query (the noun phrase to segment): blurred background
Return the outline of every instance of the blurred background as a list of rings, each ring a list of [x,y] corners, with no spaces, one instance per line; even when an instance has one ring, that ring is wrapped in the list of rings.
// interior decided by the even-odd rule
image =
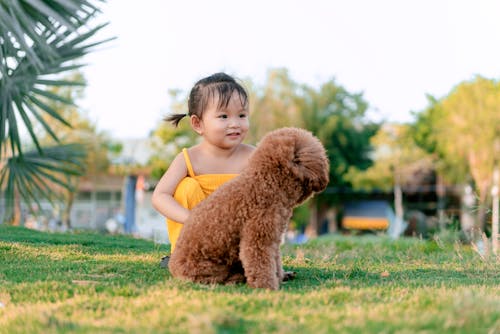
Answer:
[[[150,197],[156,183],[180,149],[194,144],[198,139],[185,120],[177,130],[161,119],[170,112],[187,112],[187,96],[195,81],[221,70],[241,80],[250,94],[251,128],[246,142],[256,144],[265,133],[281,126],[303,127],[313,132],[325,144],[331,164],[330,183],[327,190],[296,209],[286,240],[298,243],[325,233],[374,234],[429,238],[437,234],[465,242],[497,234],[498,208],[498,159],[500,155],[500,19],[500,3],[493,1],[421,1],[413,3],[393,1],[256,1],[245,3],[226,1],[98,1],[42,1],[37,3],[11,0],[0,4],[1,84],[0,219],[5,223],[52,231],[90,229],[108,233],[129,233],[167,243],[165,220],[151,208]]]

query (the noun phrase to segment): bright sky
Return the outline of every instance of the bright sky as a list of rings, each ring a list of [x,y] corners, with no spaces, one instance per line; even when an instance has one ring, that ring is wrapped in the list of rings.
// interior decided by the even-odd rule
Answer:
[[[410,111],[421,111],[427,104],[426,93],[438,97],[448,94],[455,85],[478,74],[490,78],[500,79],[500,0],[429,0],[409,1],[387,0],[320,0],[298,1],[293,0],[215,1],[109,0],[102,8],[101,20],[111,22],[100,36],[117,36],[116,40],[86,57],[85,62],[89,64],[84,71],[88,84],[85,99],[79,103],[97,123],[99,129],[107,131],[116,138],[146,137],[169,111],[168,89],[179,89],[187,94],[196,81],[215,72],[224,71],[242,79],[249,78],[259,86],[264,85],[268,69],[286,67],[294,81],[315,86],[332,79],[352,92],[363,92],[376,117],[399,122],[412,120]]]

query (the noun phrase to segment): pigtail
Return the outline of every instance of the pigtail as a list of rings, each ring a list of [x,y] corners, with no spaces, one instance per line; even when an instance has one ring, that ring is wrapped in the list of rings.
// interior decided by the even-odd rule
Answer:
[[[178,124],[182,118],[183,118],[188,115],[184,113],[185,114],[172,114],[165,117],[164,120],[171,123],[176,127],[178,127]]]
[[[166,116],[164,120],[171,123],[177,128],[180,120],[186,116],[196,116],[200,119],[202,119],[204,110],[205,110],[210,100],[217,96],[218,98],[218,108],[226,108],[234,92],[238,93],[242,103],[242,105],[246,107],[248,102],[248,95],[244,88],[232,77],[224,73],[216,73],[198,81],[191,90],[188,100],[188,114],[182,114],[179,113]]]

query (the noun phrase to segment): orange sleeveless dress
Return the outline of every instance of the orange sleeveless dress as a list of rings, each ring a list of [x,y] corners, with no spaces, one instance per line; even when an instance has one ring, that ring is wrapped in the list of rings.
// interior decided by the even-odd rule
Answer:
[[[237,176],[239,174],[209,174],[195,175],[191,164],[187,150],[185,147],[182,151],[183,153],[188,172],[188,176],[181,180],[176,189],[173,196],[176,201],[182,206],[190,210],[216,190],[219,186]],[[173,252],[183,224],[167,219],[167,224],[168,234],[171,245],[171,252]]]

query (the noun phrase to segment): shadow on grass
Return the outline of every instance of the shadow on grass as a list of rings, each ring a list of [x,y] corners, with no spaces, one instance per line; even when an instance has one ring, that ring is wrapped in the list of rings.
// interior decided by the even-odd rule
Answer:
[[[0,225],[0,282],[11,285],[44,282],[53,282],[57,284],[76,284],[73,282],[90,282],[89,284],[96,287],[109,286],[121,287],[128,285],[135,285],[140,288],[148,287],[165,280],[166,275],[165,270],[159,267],[160,256],[164,251],[150,241],[123,236],[107,236],[87,232],[77,233],[50,233],[31,230],[25,228],[5,226]]]
[[[292,294],[302,294],[323,289],[333,289],[339,287],[348,287],[354,289],[377,288],[391,288],[408,287],[412,288],[429,287],[436,287],[453,288],[479,285],[491,287],[497,286],[500,279],[500,274],[494,271],[477,273],[471,270],[457,272],[448,270],[432,269],[411,269],[392,272],[386,277],[380,273],[372,272],[356,267],[350,270],[340,270],[305,267],[287,267],[286,270],[292,270],[297,272],[297,277],[293,280],[281,284],[280,290]],[[250,294],[262,291],[253,289],[244,284],[240,284],[233,286],[227,286],[221,285],[211,286],[182,281],[173,278],[174,285],[181,290],[187,290],[204,291],[208,290],[216,292]],[[167,279],[172,279],[169,273]]]
[[[160,268],[159,265],[143,261],[121,261],[107,260],[75,261],[64,259],[58,260],[34,258],[34,261],[21,261],[11,258],[2,259],[2,267],[0,270],[0,278],[5,283],[31,283],[39,281],[70,282],[77,280],[89,280],[109,285],[123,285],[132,283],[141,286],[150,286],[164,280],[168,275],[165,269]]]
[[[289,292],[309,290],[315,290],[319,288],[332,288],[342,286],[357,288],[376,287],[380,286],[407,287],[447,287],[451,288],[463,286],[469,286],[478,285],[496,287],[500,279],[500,273],[492,269],[487,271],[465,270],[456,271],[452,270],[430,269],[404,269],[388,273],[374,272],[355,266],[349,270],[324,269],[305,267],[289,267],[288,270],[293,270],[297,272],[297,276],[295,280],[283,284],[282,287]]]
[[[21,227],[13,227],[0,224],[0,241],[8,242],[12,242],[29,245],[44,246],[54,246],[77,245],[85,249],[86,252],[94,253],[115,254],[123,254],[124,251],[129,251],[148,252],[160,247],[166,251],[169,247],[164,245],[159,246],[150,241],[142,239],[137,239],[130,236],[122,235],[108,235],[85,231],[74,231],[66,233],[53,233],[33,230]]]

